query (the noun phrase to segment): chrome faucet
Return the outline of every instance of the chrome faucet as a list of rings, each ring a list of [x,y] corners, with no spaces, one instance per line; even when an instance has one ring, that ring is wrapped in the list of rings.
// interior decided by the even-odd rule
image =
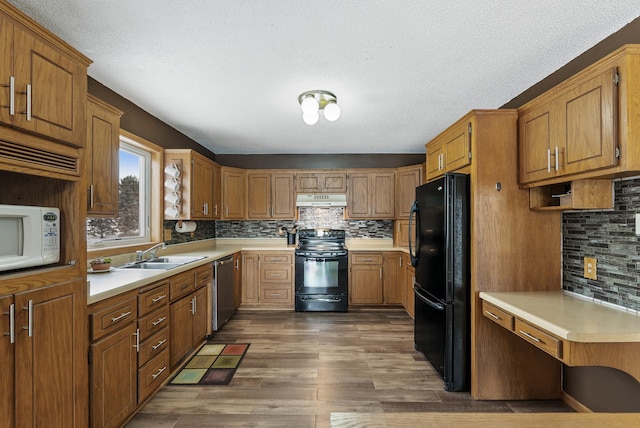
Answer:
[[[142,262],[145,254],[149,253],[150,255],[148,261],[151,261],[155,260],[157,251],[160,249],[165,249],[167,245],[163,242],[161,242],[144,251],[140,250],[136,251],[136,262]]]

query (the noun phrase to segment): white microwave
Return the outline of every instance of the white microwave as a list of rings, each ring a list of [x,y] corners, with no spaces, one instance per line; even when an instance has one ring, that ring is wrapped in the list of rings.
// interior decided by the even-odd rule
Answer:
[[[60,213],[58,208],[30,206],[6,205],[0,205],[0,271],[6,271],[21,268],[45,265],[58,262],[60,258]]]

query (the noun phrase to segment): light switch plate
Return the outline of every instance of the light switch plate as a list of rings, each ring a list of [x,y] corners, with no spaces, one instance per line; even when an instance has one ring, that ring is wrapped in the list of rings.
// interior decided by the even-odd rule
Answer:
[[[583,276],[588,279],[597,280],[597,260],[598,259],[594,258],[585,257],[584,260],[584,274]]]
[[[640,237],[640,213],[636,213],[635,216],[635,235],[639,235]]]

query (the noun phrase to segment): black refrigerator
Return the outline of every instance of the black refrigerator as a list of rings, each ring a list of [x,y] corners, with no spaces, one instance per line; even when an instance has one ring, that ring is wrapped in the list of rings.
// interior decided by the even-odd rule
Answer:
[[[470,244],[469,175],[448,172],[441,179],[416,187],[416,199],[412,207],[409,230],[409,245],[412,264],[415,268],[415,281],[413,286],[415,298],[415,321],[414,336],[415,348],[423,354],[444,379],[446,391],[468,391],[470,384]]]

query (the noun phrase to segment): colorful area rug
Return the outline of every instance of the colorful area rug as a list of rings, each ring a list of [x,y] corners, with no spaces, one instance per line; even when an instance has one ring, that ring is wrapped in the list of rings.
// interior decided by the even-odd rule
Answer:
[[[228,344],[206,343],[189,361],[183,368],[172,380],[169,384],[178,385],[228,385],[231,381],[250,344]]]

